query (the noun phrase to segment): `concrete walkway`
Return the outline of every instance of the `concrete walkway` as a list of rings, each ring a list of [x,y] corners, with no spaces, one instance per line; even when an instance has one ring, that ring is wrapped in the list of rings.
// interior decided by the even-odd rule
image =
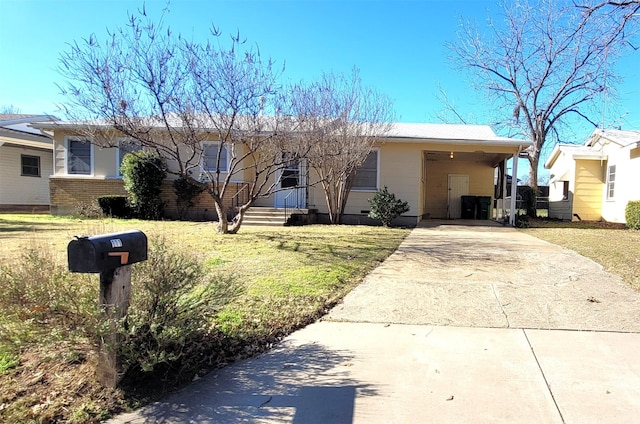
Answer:
[[[623,285],[616,276],[603,272],[599,265],[575,253],[505,227],[456,221],[456,226],[430,220],[410,234],[397,251],[372,273],[321,321],[291,335],[275,349],[258,357],[218,370],[162,402],[112,419],[112,423],[160,422],[165,423],[474,423],[479,422],[534,423],[638,423],[640,410],[640,294]]]

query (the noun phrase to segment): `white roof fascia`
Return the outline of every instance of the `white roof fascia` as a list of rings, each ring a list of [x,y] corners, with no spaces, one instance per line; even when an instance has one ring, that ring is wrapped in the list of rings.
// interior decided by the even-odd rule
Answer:
[[[53,144],[50,142],[36,141],[19,139],[15,138],[4,137],[0,135],[0,142],[7,146],[26,147],[34,148],[39,149],[51,151],[53,150]]]
[[[491,139],[457,139],[453,138],[449,139],[437,138],[425,138],[393,137],[379,137],[380,141],[396,142],[419,143],[426,143],[448,145],[481,145],[494,146],[517,147],[525,148],[532,144],[531,142],[523,140],[499,138]]]

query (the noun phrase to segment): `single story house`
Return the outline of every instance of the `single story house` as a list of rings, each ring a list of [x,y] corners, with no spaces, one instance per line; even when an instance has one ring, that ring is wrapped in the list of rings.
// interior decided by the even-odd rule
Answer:
[[[0,114],[0,210],[11,211],[48,211],[50,202],[49,189],[49,177],[53,172],[53,147],[52,136],[29,126],[33,123],[50,121],[54,118],[43,115],[11,114]]]
[[[583,145],[557,144],[545,164],[551,175],[549,195],[549,217],[566,220],[601,220],[618,223],[625,223],[625,208],[629,200],[640,200],[640,142],[640,131],[606,130],[596,129]]]
[[[396,123],[390,132],[378,138],[371,153],[358,172],[358,176],[349,196],[344,218],[344,222],[363,223],[368,222],[369,200],[377,190],[385,186],[399,198],[409,203],[410,211],[400,218],[398,224],[415,225],[423,218],[455,219],[462,217],[461,196],[472,195],[494,197],[496,167],[505,175],[506,163],[530,145],[527,141],[496,136],[489,126],[407,123]],[[101,195],[125,194],[119,170],[120,161],[127,149],[125,143],[118,147],[101,148],[78,136],[77,124],[60,122],[37,127],[54,131],[54,172],[50,180],[52,214],[68,214],[79,203],[91,201]],[[313,183],[315,177],[302,160],[281,171],[277,182],[278,190],[270,196],[259,198],[252,208],[282,208],[286,199],[296,198],[296,208],[316,210],[320,221],[328,212],[321,186]],[[215,219],[215,208],[206,193],[199,197],[191,212],[191,217],[197,219]],[[228,196],[241,191],[246,180],[242,173],[231,176],[238,186]],[[167,189],[163,194],[167,199],[168,213],[172,214],[171,190]],[[208,150],[204,149],[203,163],[208,163]],[[506,188],[506,179],[502,178],[502,194]],[[204,142],[216,146],[216,139]],[[213,153],[217,158],[217,149],[212,149]]]

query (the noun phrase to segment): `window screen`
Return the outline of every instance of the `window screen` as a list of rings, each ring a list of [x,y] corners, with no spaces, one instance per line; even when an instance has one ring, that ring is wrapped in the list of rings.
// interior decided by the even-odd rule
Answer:
[[[91,175],[91,144],[86,140],[70,140],[68,142],[68,173],[72,174]]]
[[[360,168],[356,172],[354,183],[352,188],[362,190],[377,190],[377,179],[378,157],[378,151],[371,151]]]

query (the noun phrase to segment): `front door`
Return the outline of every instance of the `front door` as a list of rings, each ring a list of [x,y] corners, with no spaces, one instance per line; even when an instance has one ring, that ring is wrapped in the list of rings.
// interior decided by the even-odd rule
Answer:
[[[276,176],[278,180],[275,195],[275,207],[280,208],[286,207],[289,208],[306,208],[306,177],[305,167],[300,159],[293,159],[286,162],[285,167],[278,172]]]
[[[468,186],[469,182],[468,175],[449,174],[448,177],[448,193],[447,216],[448,219],[460,219],[462,215],[461,196],[468,195]]]

